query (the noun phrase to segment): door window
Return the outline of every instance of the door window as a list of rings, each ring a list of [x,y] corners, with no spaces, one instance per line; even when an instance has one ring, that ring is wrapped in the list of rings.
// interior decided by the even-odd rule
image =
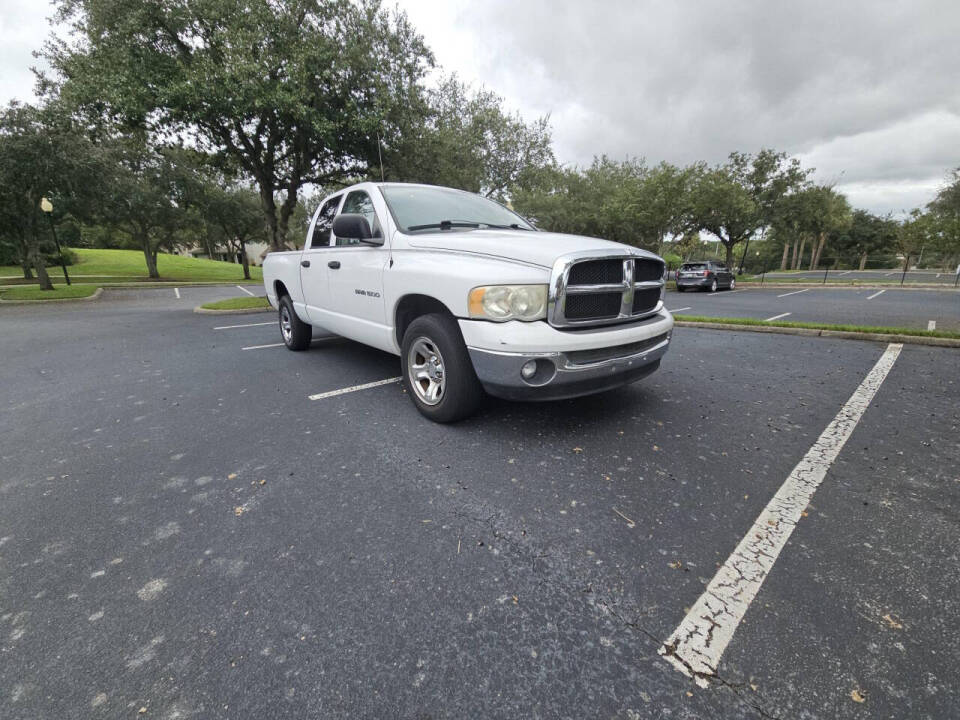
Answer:
[[[376,238],[384,236],[371,199],[365,191],[353,191],[348,194],[340,214],[359,214],[364,216],[370,225],[372,237]],[[336,240],[336,245],[341,246],[356,245],[360,244],[359,239],[338,238]]]
[[[310,248],[329,247],[332,224],[340,201],[341,196],[337,195],[326,201],[319,213],[314,227],[314,231],[311,239]]]

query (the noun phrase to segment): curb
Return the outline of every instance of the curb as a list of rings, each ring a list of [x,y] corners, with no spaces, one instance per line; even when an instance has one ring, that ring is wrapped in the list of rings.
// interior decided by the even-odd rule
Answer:
[[[197,306],[193,308],[193,313],[204,314],[218,315],[241,314],[261,313],[270,312],[275,312],[274,307],[258,308],[216,309],[209,309]]]
[[[103,287],[98,287],[91,295],[79,298],[60,298],[45,300],[6,300],[0,299],[0,305],[23,305],[46,304],[71,303],[78,302],[85,302],[97,300],[103,294]]]
[[[766,333],[862,340],[889,343],[902,343],[942,347],[960,348],[960,339],[918,336],[897,334],[867,333],[773,326],[740,325],[736,324],[681,321],[675,321],[675,326],[710,329]]]

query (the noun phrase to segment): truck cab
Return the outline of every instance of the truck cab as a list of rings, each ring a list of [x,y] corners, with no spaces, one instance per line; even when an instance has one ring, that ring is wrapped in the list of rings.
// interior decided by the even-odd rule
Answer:
[[[661,258],[644,250],[599,239],[544,232],[508,208],[478,195],[444,187],[399,183],[360,183],[326,197],[313,215],[302,250],[268,254],[263,266],[266,295],[277,312],[284,343],[292,350],[306,350],[315,327],[400,356],[404,383],[419,411],[435,421],[454,421],[473,413],[485,393],[508,399],[549,400],[600,392],[637,380],[656,370],[669,345],[674,320],[662,304],[666,268]]]

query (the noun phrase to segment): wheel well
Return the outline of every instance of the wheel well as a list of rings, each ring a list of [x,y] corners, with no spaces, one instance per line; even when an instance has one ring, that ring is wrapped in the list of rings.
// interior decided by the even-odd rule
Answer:
[[[430,296],[415,294],[403,296],[397,306],[395,316],[395,333],[398,346],[402,345],[404,333],[409,326],[416,318],[427,314],[436,313],[445,314],[451,317],[455,317],[451,311],[440,301]]]
[[[275,294],[277,298],[278,302],[283,296],[287,296],[290,294],[282,281],[277,280],[274,284]]]

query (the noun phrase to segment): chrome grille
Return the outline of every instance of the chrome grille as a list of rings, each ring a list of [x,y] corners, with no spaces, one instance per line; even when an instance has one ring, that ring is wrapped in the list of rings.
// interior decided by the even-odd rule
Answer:
[[[625,322],[648,316],[658,311],[661,306],[660,298],[664,283],[664,263],[658,258],[621,254],[607,255],[584,252],[562,257],[555,263],[551,280],[548,319],[551,324],[558,327],[575,327]]]

